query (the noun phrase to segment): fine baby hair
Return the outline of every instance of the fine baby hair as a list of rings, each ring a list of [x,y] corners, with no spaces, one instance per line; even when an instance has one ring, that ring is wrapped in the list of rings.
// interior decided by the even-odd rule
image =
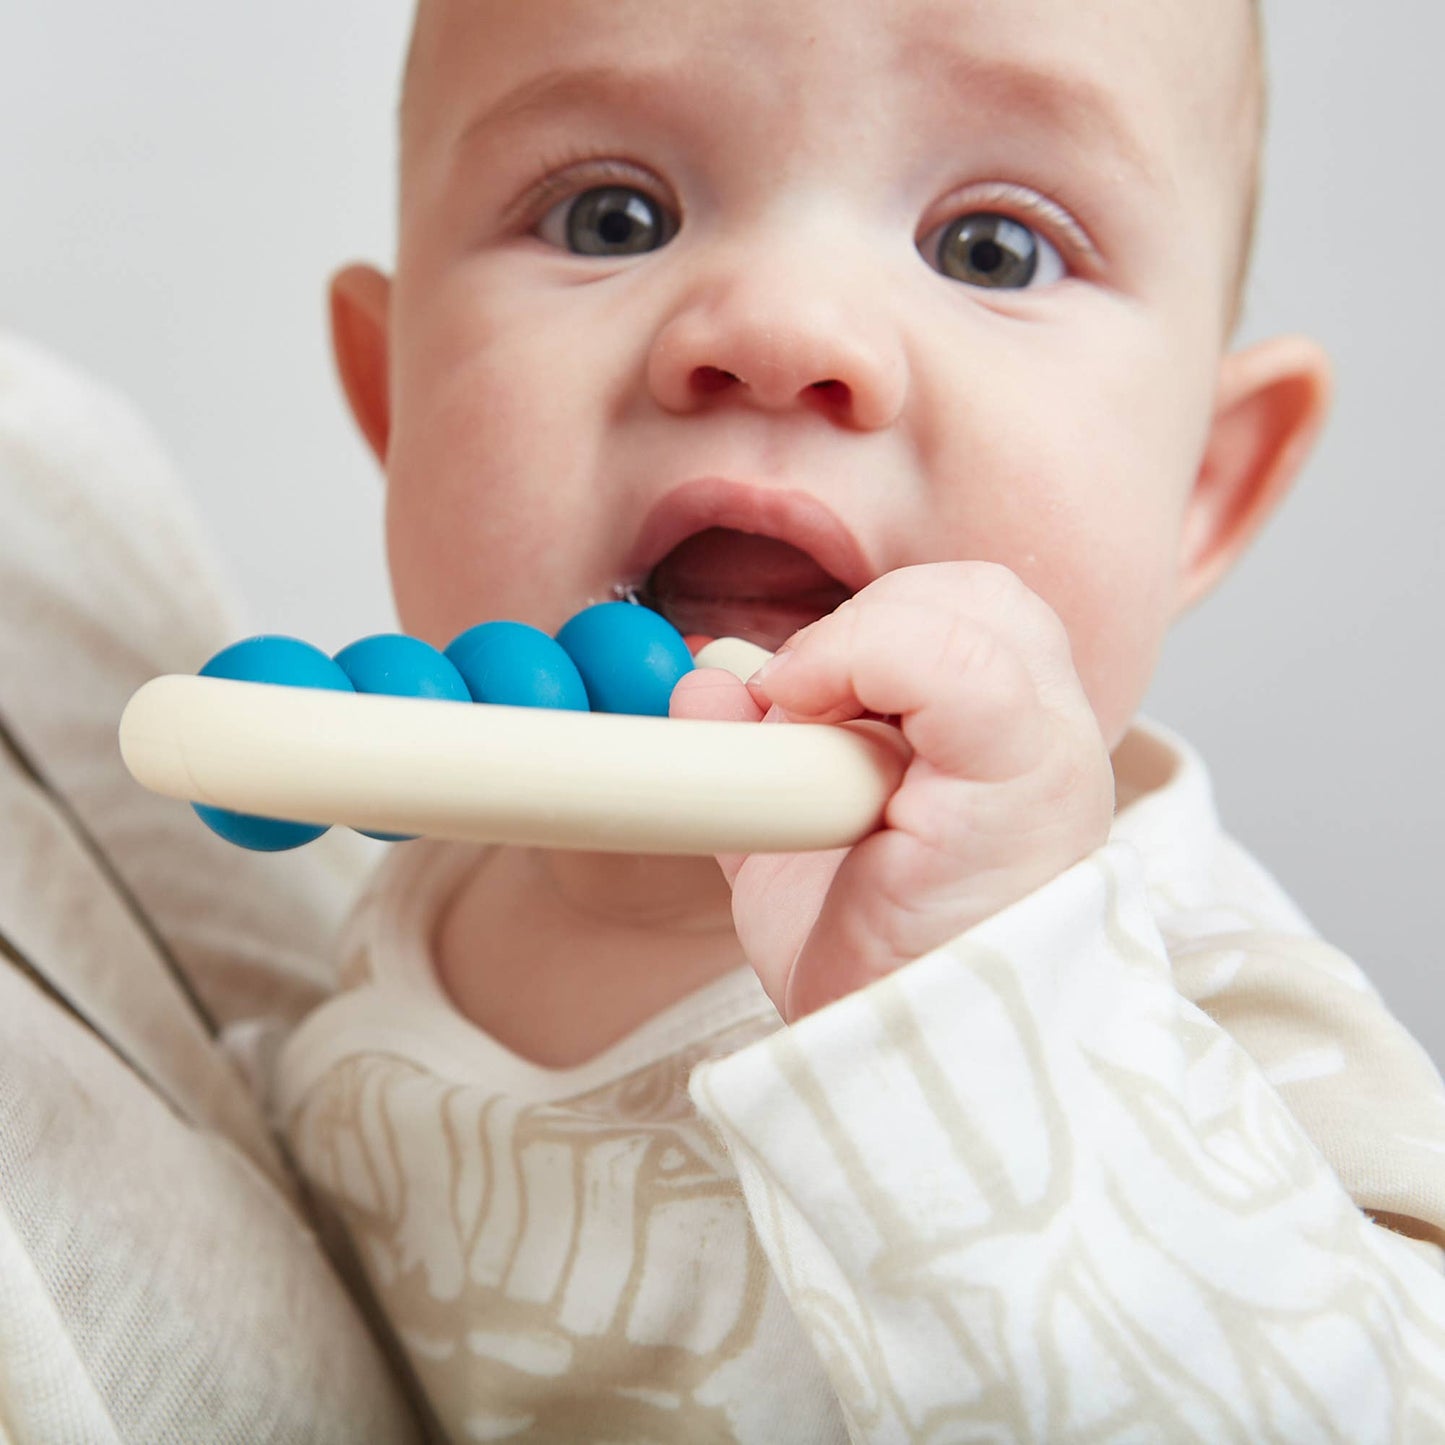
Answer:
[[[238,847],[275,852],[302,846],[340,823],[387,842],[422,834],[455,840],[598,850],[693,854],[806,850],[849,846],[874,830],[902,774],[908,749],[896,730],[874,722],[776,727],[668,718],[668,702],[678,680],[696,666],[723,667],[745,681],[769,654],[737,637],[705,641],[694,662],[687,640],[655,611],[623,601],[587,607],[552,636],[518,622],[490,621],[465,630],[443,651],[403,634],[378,634],[351,644],[334,656],[286,635],[253,637],[218,652],[196,675],[155,678],[134,694],[120,722],[121,755],[136,781],[156,792],[190,802],[208,827]]]

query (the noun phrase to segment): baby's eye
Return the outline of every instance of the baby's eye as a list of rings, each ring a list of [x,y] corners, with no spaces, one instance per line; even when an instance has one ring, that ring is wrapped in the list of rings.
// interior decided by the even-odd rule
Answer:
[[[1066,276],[1066,269],[1057,249],[1032,228],[1009,217],[991,212],[973,212],[958,218],[931,233],[920,245],[920,250],[944,275],[974,286],[991,289],[1022,289],[1032,286],[1052,284]]]
[[[657,249],[671,240],[677,229],[676,222],[663,207],[641,190],[631,186],[611,185],[586,190],[551,208],[536,227],[536,234],[546,241],[585,256],[624,256],[641,254]]]

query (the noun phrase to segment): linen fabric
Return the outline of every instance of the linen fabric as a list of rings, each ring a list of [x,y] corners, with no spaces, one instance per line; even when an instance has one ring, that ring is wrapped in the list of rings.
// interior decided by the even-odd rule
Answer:
[[[0,1440],[36,1445],[415,1442],[425,1429],[397,1370],[341,1278],[350,1256],[338,1240],[334,1264],[313,1223],[301,1184],[270,1132],[241,1060],[261,1066],[282,1034],[333,988],[331,936],[371,865],[371,853],[340,833],[289,859],[242,855],[208,834],[186,805],[148,795],[125,774],[115,736],[125,699],[154,674],[190,671],[241,633],[243,621],[169,462],[127,404],[30,343],[0,334],[0,829]]]

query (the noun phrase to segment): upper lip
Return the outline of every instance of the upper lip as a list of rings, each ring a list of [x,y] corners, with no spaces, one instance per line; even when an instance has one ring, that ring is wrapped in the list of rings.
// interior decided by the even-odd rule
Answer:
[[[820,566],[855,594],[877,576],[857,538],[840,518],[818,498],[800,490],[744,483],[719,477],[702,477],[681,484],[664,495],[647,514],[626,564],[628,579],[641,584],[666,554],[687,538],[708,528],[728,528],[784,541],[811,556]]]

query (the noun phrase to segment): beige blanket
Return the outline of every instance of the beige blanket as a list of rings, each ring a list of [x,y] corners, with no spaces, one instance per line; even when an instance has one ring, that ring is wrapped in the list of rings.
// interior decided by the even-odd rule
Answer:
[[[5,842],[0,857],[0,1440],[86,1445],[108,1442],[391,1442],[421,1438],[414,1411],[298,1204],[297,1187],[238,1068],[217,1040],[223,1030],[256,1052],[330,990],[327,943],[367,864],[344,833],[295,856],[245,856],[206,834],[184,808],[141,792],[123,772],[115,727],[128,694],[155,673],[191,670],[245,630],[179,485],[153,440],[124,404],[28,344],[0,335],[0,810]]]

